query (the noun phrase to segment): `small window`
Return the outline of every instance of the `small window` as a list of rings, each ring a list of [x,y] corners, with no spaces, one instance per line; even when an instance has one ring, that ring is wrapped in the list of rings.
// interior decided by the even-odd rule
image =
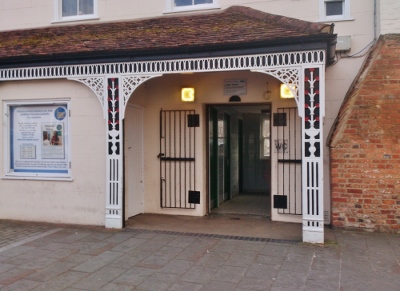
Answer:
[[[186,11],[195,10],[212,9],[219,8],[217,1],[218,0],[167,0],[167,12],[175,12]]]
[[[269,115],[262,115],[261,119],[260,130],[261,128],[260,137],[260,158],[263,159],[268,159],[270,156],[270,119]]]
[[[320,17],[322,21],[348,20],[350,20],[351,19],[350,14],[350,0],[320,0]]]
[[[56,21],[69,21],[91,19],[97,18],[97,0],[55,0],[55,17]]]

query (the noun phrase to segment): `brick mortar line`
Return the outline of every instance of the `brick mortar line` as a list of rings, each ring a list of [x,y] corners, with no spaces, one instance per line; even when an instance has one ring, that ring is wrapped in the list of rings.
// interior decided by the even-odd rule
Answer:
[[[11,244],[4,247],[0,248],[0,253],[6,250],[22,245],[28,242],[30,242],[48,235],[52,234],[61,230],[61,228],[55,228],[57,229],[50,230],[46,232],[33,236]]]

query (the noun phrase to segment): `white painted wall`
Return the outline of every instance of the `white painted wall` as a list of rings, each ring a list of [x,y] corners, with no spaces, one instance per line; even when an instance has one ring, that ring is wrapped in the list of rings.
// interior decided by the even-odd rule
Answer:
[[[377,0],[380,2],[378,7],[380,11],[379,16],[380,14],[380,19],[379,23],[380,27],[380,34],[387,34],[400,33],[400,1],[396,0]]]
[[[5,100],[49,100],[70,98],[71,115],[70,119],[72,174],[73,181],[28,180],[4,179],[5,172],[4,157],[4,142],[0,143],[0,163],[1,167],[0,192],[0,218],[30,221],[38,221],[60,223],[104,225],[105,210],[106,160],[105,131],[106,127],[99,101],[90,89],[79,83],[63,80],[53,80],[49,81],[33,81],[0,83],[0,99],[2,103],[1,109],[3,114]],[[0,126],[0,135],[3,141],[5,126]]]

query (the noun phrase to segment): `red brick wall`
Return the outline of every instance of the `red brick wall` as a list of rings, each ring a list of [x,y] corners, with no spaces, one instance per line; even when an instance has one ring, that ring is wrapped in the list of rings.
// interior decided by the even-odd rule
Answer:
[[[400,35],[389,35],[380,39],[352,92],[345,101],[340,112],[335,130],[330,141],[331,151],[332,224],[337,227],[356,228],[371,230],[395,232],[400,233],[400,68]]]

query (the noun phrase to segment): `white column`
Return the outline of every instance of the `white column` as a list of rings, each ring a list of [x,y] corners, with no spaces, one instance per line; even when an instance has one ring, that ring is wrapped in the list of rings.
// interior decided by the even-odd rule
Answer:
[[[122,228],[123,226],[123,172],[123,136],[122,115],[120,112],[123,106],[122,100],[120,97],[120,78],[108,77],[106,79],[106,86],[107,92],[104,104],[107,114],[106,113],[107,139],[107,166],[106,189],[106,203],[105,226],[107,228]]]
[[[303,148],[303,162],[302,166],[303,180],[303,188],[302,193],[303,205],[303,242],[312,243],[324,243],[323,199],[323,129],[324,104],[325,100],[324,91],[323,65],[313,68],[308,68],[304,69],[302,77],[303,81],[302,92],[300,92],[301,100],[298,105],[303,107],[304,112],[303,119],[303,134],[302,138]]]

